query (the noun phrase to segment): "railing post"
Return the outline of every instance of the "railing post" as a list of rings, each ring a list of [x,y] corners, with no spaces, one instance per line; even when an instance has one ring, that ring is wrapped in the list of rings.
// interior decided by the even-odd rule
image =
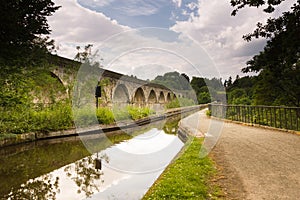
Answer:
[[[274,107],[274,123],[275,129],[277,127],[276,120],[276,113],[277,115],[276,111],[276,107]]]
[[[284,112],[285,124],[285,128],[288,129],[287,126],[287,119],[286,112],[286,108],[284,108]]]
[[[299,131],[299,117],[300,119],[299,113],[300,109],[298,107],[296,110],[296,130]]]
[[[282,122],[281,119],[282,121],[281,112],[281,108],[279,108],[279,127],[282,128]]]
[[[300,111],[299,113],[300,109],[298,107],[296,110],[296,120],[297,118],[296,123],[296,130],[299,131],[299,121],[300,115],[299,117],[300,113]]]
[[[260,107],[258,107],[258,124],[260,124]]]
[[[292,109],[290,107],[290,119],[291,119],[290,123],[291,121],[290,125],[290,129],[292,129],[293,124],[292,121],[293,123],[292,118],[293,120],[292,115]]]

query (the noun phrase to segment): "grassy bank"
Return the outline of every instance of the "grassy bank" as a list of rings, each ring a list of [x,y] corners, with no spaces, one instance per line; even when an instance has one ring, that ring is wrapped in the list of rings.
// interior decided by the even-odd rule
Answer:
[[[143,198],[143,200],[162,199],[217,199],[220,192],[219,188],[211,183],[210,180],[216,173],[216,170],[212,161],[208,157],[202,158],[199,157],[200,148],[201,148],[202,139],[194,138],[185,145],[184,150],[180,153],[178,158],[172,163],[168,166],[155,183],[149,190]]]
[[[74,122],[71,101],[73,87],[78,69],[78,63],[71,62],[61,63],[56,60],[56,64],[50,65],[48,62],[39,66],[1,66],[0,77],[0,140],[5,139],[16,138],[18,134],[33,132],[44,133],[69,129],[74,127]],[[101,107],[96,112],[93,108],[82,109],[76,114],[78,121],[85,125],[94,124],[95,115],[100,124],[112,124],[116,121],[129,119],[136,120],[148,116],[153,113],[149,108],[140,108],[129,106],[127,108],[114,110],[109,108]],[[54,74],[55,71],[59,76]]]
[[[165,107],[168,109],[183,107],[196,105],[194,101],[191,99],[178,97],[178,98],[173,99],[171,102],[167,103]]]

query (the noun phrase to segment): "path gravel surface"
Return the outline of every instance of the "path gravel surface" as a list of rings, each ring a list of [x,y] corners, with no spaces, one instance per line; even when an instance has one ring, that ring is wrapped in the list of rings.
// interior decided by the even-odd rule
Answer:
[[[300,136],[295,134],[256,127],[248,126],[224,121],[220,136],[217,143],[209,155],[216,163],[219,170],[219,174],[215,181],[222,187],[225,194],[225,199],[251,199],[255,200],[264,199],[288,199],[295,200],[300,199]],[[200,123],[195,126],[199,132],[195,134],[207,133],[213,123],[217,119],[210,119],[205,114],[205,110],[203,110],[193,115],[194,119],[198,119]]]

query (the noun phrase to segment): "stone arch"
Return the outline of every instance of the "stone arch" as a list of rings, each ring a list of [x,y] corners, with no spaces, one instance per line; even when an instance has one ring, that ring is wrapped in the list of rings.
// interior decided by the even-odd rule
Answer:
[[[127,87],[123,84],[119,84],[115,89],[113,95],[113,102],[116,102],[129,103],[129,95]]]
[[[153,89],[150,91],[150,93],[148,99],[148,103],[156,103],[157,101],[156,93],[155,93]]]
[[[165,101],[165,97],[163,91],[161,91],[159,95],[158,103],[159,102],[160,103],[164,103]]]
[[[134,103],[143,104],[145,101],[145,95],[143,90],[140,86],[135,92],[133,100]]]
[[[54,72],[50,72],[51,77],[57,79],[65,88],[65,84],[66,85],[68,84],[64,83],[62,79]]]
[[[171,97],[170,91],[167,95],[167,102],[170,102],[172,100]]]

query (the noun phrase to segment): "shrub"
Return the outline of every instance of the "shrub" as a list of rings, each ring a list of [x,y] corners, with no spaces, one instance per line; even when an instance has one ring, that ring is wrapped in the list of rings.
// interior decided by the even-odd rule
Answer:
[[[126,107],[114,107],[113,110],[113,114],[115,118],[116,121],[127,120],[131,119],[131,117],[128,111],[128,108]]]
[[[154,110],[153,112],[150,108],[146,107],[140,107],[142,108],[131,106],[127,106],[127,109],[129,114],[131,118],[131,119],[135,120],[143,118],[149,116],[150,114],[154,114]]]
[[[97,120],[96,114],[94,109],[90,106],[84,106],[86,107],[77,108],[73,108],[74,115],[74,119],[77,127],[85,127],[90,125],[94,125],[98,123]]]
[[[211,110],[207,110],[206,113],[207,116],[211,116]]]
[[[98,108],[96,113],[98,121],[101,124],[111,124],[115,122],[114,114],[113,114],[112,110],[106,107],[100,107],[102,108]]]
[[[177,98],[174,99],[170,102],[166,104],[166,108],[168,109],[182,107],[190,106],[195,105],[195,103],[192,99],[184,98],[179,98],[181,97]]]

